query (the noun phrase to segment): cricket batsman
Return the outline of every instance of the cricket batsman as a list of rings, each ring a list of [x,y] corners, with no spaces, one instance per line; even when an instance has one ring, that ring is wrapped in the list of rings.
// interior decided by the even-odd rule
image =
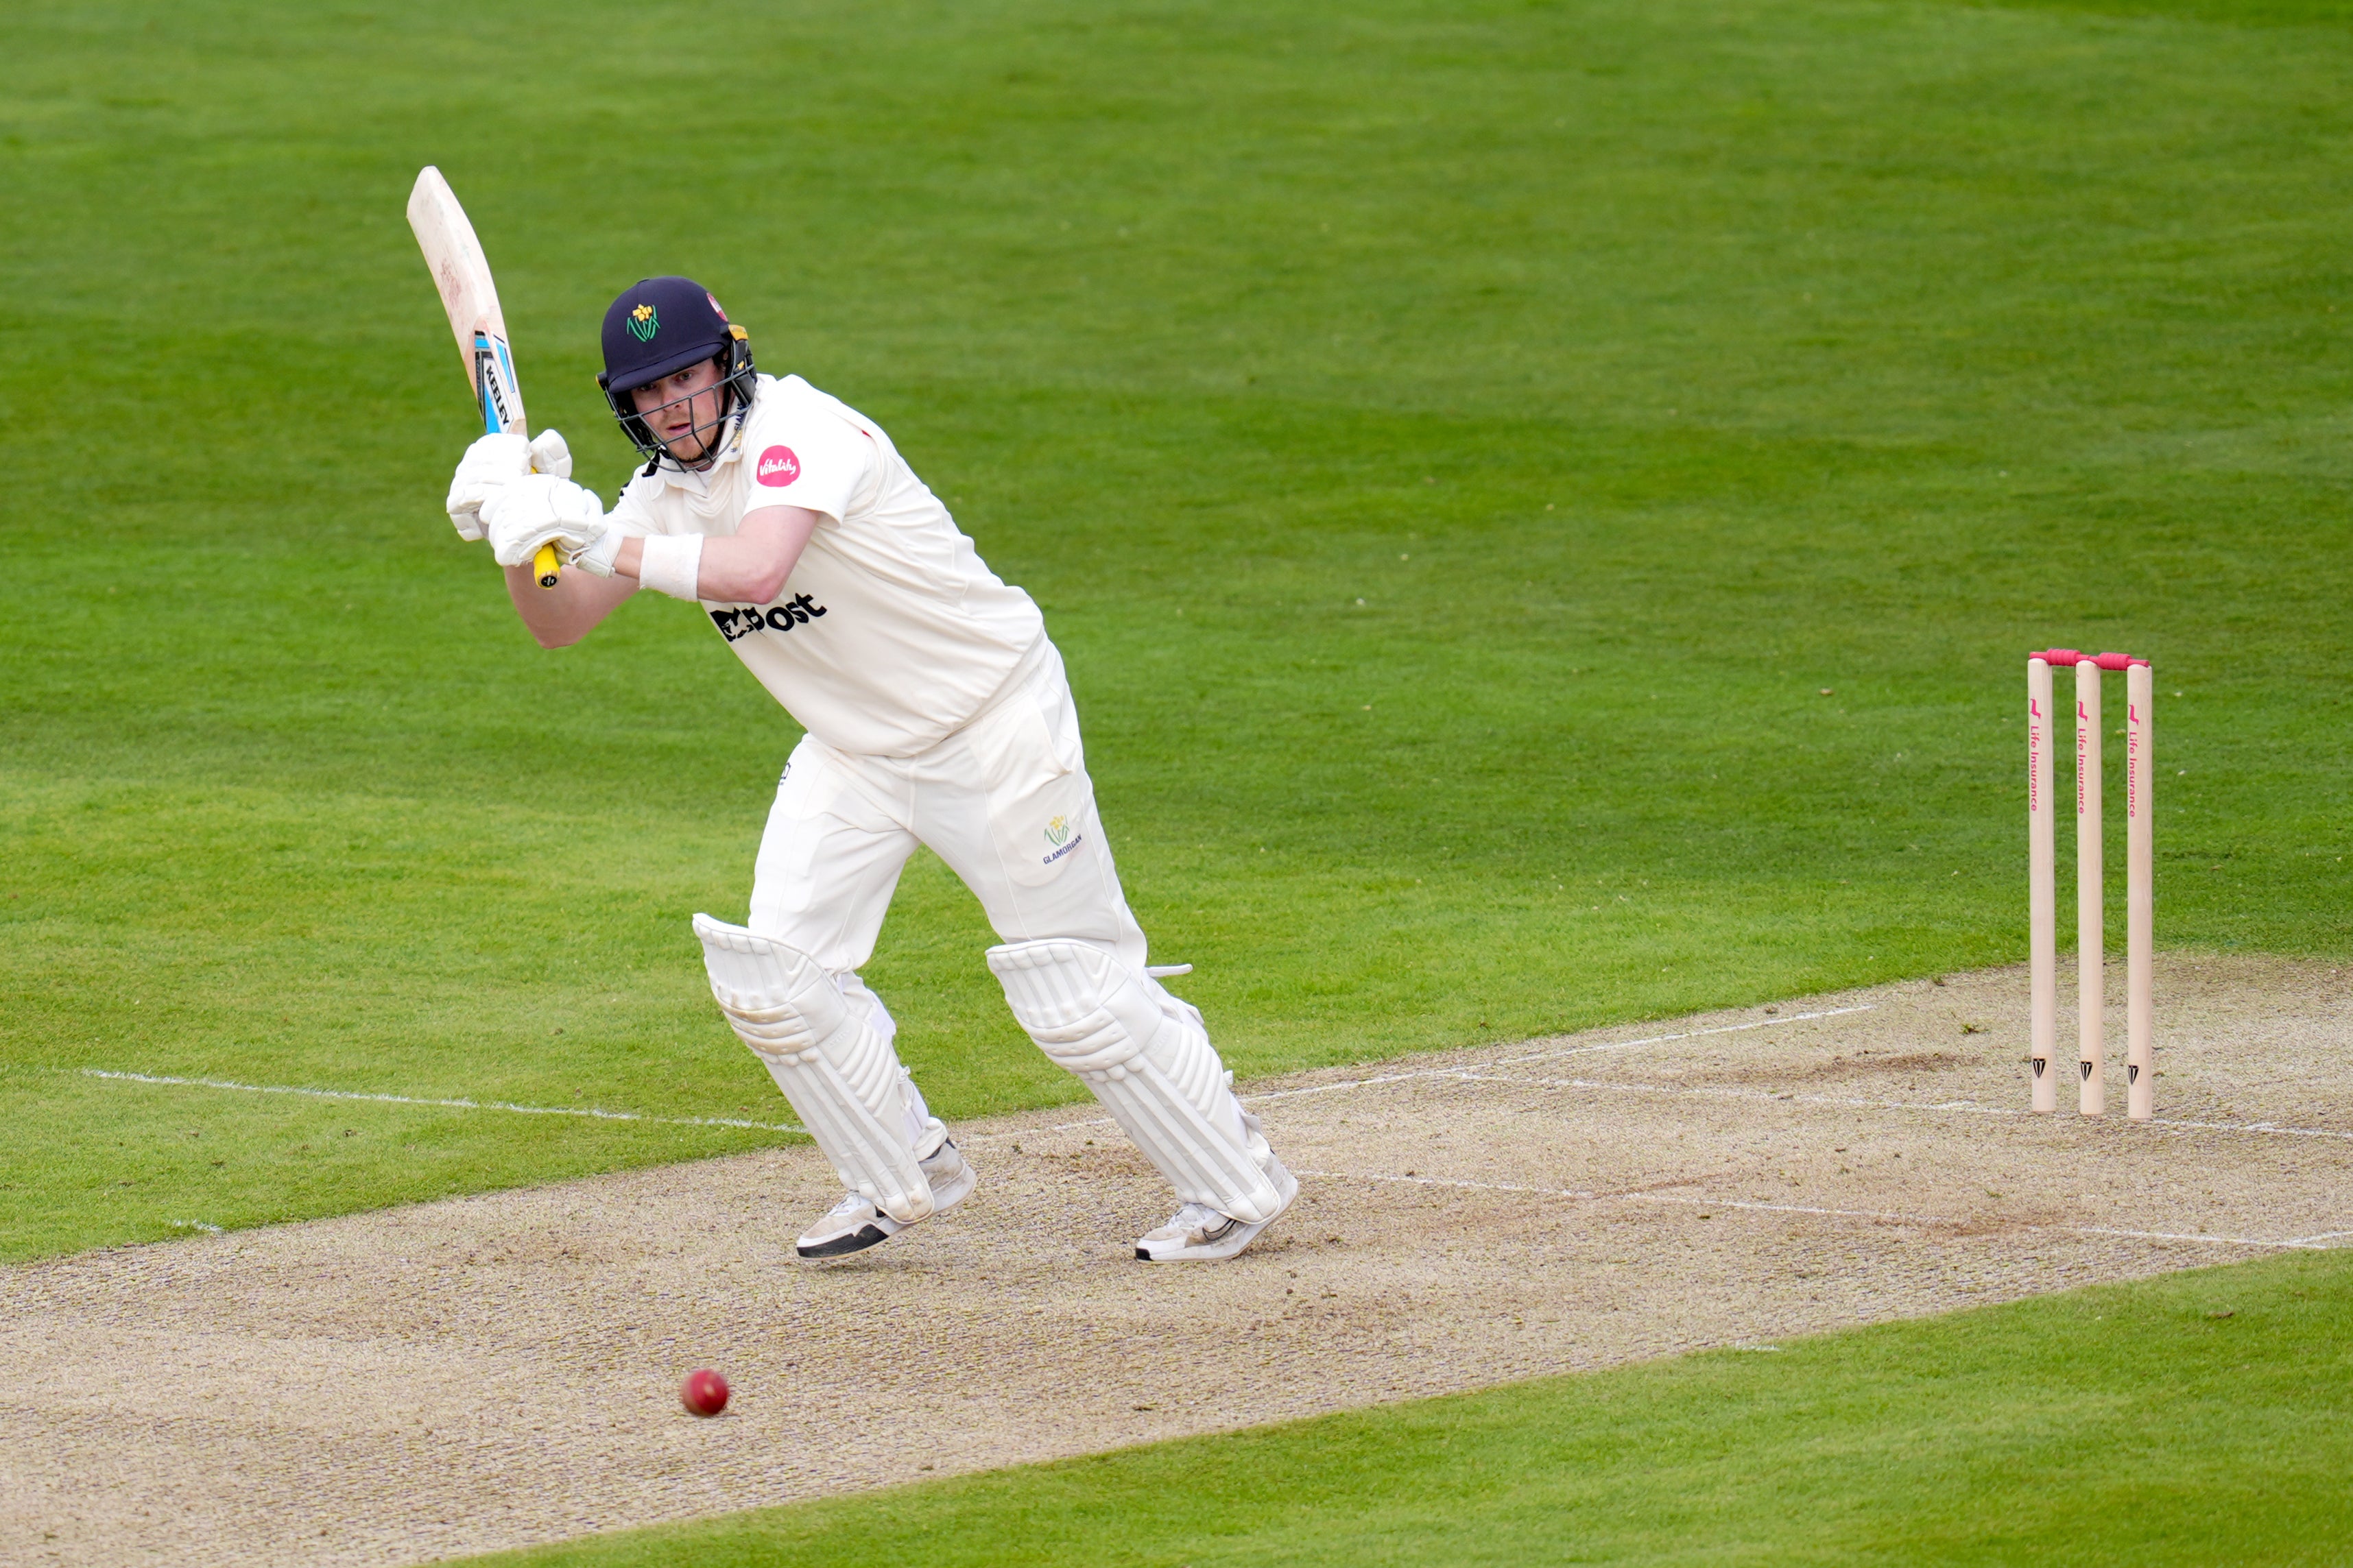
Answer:
[[[756,857],[746,925],[693,916],[714,998],[737,1035],[759,1058],[844,1184],[845,1196],[797,1239],[802,1258],[830,1258],[869,1247],[961,1202],[977,1177],[896,1056],[892,1016],[860,979],[903,865],[920,843],[932,848],[977,897],[1001,942],[986,954],[1018,1022],[1051,1060],[1082,1078],[1176,1191],[1180,1207],[1134,1244],[1139,1259],[1231,1258],[1293,1202],[1298,1186],[1237,1098],[1198,1011],[1164,990],[1123,893],[1098,813],[1063,664],[1030,597],[996,576],[879,425],[800,379],[755,374],[748,336],[699,283],[668,276],[639,281],[613,302],[603,321],[601,388],[643,464],[607,512],[596,494],[573,482],[561,437],[483,436],[457,466],[447,509],[466,536],[487,533],[518,614],[543,647],[573,645],[641,587],[698,604],[745,666],[807,732],[788,758]],[[567,568],[553,589],[540,587],[530,563],[552,542]]]

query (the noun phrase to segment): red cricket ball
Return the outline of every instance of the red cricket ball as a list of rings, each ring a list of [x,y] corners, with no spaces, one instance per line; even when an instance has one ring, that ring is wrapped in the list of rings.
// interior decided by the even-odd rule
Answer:
[[[726,1380],[718,1371],[708,1369],[697,1369],[687,1376],[681,1387],[681,1397],[685,1409],[694,1415],[706,1417],[718,1415],[727,1406],[730,1392]]]

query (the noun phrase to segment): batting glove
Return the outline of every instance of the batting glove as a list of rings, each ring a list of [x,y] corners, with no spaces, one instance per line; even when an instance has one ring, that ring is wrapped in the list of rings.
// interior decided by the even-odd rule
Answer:
[[[529,450],[532,472],[569,479],[573,472],[573,462],[566,441],[558,431],[550,427],[530,441]]]
[[[445,507],[460,538],[471,542],[485,537],[486,529],[480,508],[493,489],[533,472],[568,479],[574,468],[567,444],[560,433],[551,428],[525,444],[520,437],[509,434],[484,435],[472,444],[457,467]]]
[[[512,479],[492,489],[480,505],[480,514],[499,564],[516,567],[530,563],[542,546],[553,542],[568,557],[580,555],[606,531],[603,507],[595,493],[563,478],[535,474]]]
[[[611,577],[615,572],[614,563],[620,546],[631,535],[607,520],[591,542],[566,556],[566,564],[599,577]]]
[[[445,508],[460,538],[471,542],[485,537],[485,524],[480,513],[483,502],[494,489],[530,472],[533,457],[531,445],[519,436],[490,433],[472,442],[455,469]]]

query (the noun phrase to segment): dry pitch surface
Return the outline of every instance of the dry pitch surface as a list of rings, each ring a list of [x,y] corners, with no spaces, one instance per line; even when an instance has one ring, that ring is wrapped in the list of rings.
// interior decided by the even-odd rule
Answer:
[[[1128,1245],[1169,1205],[1155,1178],[1111,1128],[1075,1108],[963,1129],[984,1184],[961,1210],[851,1261],[810,1268],[790,1255],[797,1225],[831,1202],[833,1182],[807,1147],[269,1230],[84,1256],[0,1273],[0,1563],[403,1563],[1059,1456],[1716,1345],[1768,1346],[1776,1338],[2353,1238],[2353,989],[2337,968],[2263,959],[2170,957],[2160,965],[2158,1123],[2108,1120],[2024,1115],[2024,976],[2007,970],[1262,1084],[1250,1096],[1303,1180],[1303,1201],[1254,1251],[1229,1266],[1151,1268]],[[723,1367],[739,1392],[726,1416],[703,1422],[680,1411],[677,1382],[696,1364]]]

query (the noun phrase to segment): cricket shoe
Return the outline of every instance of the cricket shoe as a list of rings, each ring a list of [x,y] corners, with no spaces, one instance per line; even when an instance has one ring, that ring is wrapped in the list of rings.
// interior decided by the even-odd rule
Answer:
[[[1299,1183],[1270,1151],[1261,1163],[1281,1198],[1280,1206],[1267,1219],[1253,1223],[1238,1220],[1202,1204],[1187,1202],[1167,1223],[1139,1238],[1134,1248],[1137,1258],[1153,1261],[1227,1259],[1238,1255],[1296,1200]]]
[[[840,1257],[876,1246],[917,1222],[901,1222],[880,1210],[873,1202],[860,1194],[849,1193],[797,1240],[797,1252],[804,1259],[824,1259]],[[918,1162],[932,1188],[934,1216],[946,1213],[968,1195],[976,1184],[976,1173],[951,1140],[944,1139],[937,1150]]]

